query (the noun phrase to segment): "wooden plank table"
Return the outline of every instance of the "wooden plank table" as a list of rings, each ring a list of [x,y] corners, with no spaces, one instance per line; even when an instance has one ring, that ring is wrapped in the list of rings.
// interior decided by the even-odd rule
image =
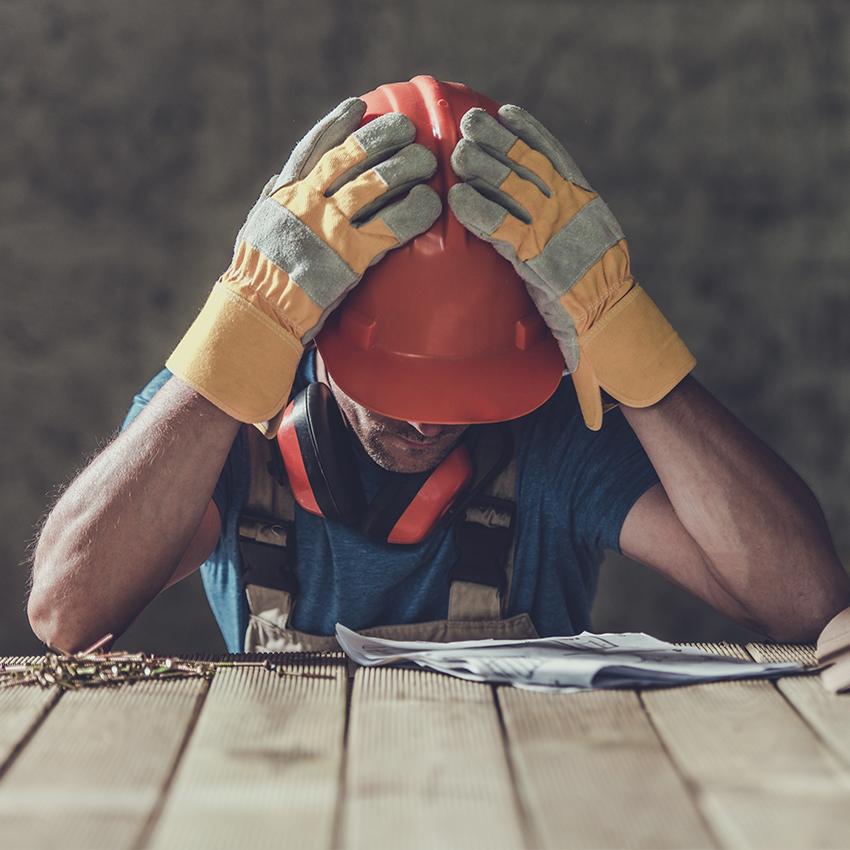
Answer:
[[[0,689],[0,848],[435,848],[850,848],[850,696],[829,695],[815,676],[717,683],[665,689],[551,695],[466,682],[425,671],[383,668],[350,670],[343,655],[286,657],[290,675],[278,676],[262,668],[222,668],[210,682],[194,679],[60,693],[35,687]],[[700,645],[718,653],[760,660],[814,660],[811,647],[753,644]]]

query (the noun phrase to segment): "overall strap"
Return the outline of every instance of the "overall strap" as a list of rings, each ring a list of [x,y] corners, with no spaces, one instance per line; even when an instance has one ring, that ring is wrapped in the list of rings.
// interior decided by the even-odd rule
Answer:
[[[452,569],[448,613],[448,621],[497,620],[504,616],[512,578],[516,523],[516,440],[518,428],[514,422],[484,429],[473,447],[476,478],[454,521],[455,544],[457,559]]]
[[[287,481],[276,441],[266,439],[253,427],[243,429],[247,440],[250,463],[250,483],[249,494],[239,520],[239,544],[245,588],[250,611],[282,628],[287,627],[297,589],[295,547],[295,503]]]

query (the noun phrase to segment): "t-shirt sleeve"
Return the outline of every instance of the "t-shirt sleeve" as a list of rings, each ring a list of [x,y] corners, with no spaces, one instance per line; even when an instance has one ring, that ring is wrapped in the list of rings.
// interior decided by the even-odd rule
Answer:
[[[578,467],[572,496],[576,532],[580,540],[591,549],[609,549],[620,553],[620,532],[628,512],[641,495],[660,480],[642,446],[620,410],[616,408],[604,415],[603,426],[598,432],[593,432],[582,425],[578,430],[577,438],[583,445],[576,447],[582,460]]]
[[[163,369],[149,381],[147,385],[138,392],[134,397],[130,407],[121,426],[121,431],[126,430],[153,398],[165,385],[172,376],[169,370]]]
[[[135,396],[121,426],[121,431],[126,430],[156,395],[167,383],[171,379],[172,375],[169,370],[163,369]],[[213,493],[213,500],[218,508],[221,518],[225,517],[234,492],[235,458],[235,448],[230,451]]]

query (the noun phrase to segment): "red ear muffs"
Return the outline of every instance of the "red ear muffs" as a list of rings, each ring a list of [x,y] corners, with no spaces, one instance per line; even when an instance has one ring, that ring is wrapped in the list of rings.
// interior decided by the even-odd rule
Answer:
[[[312,514],[358,528],[372,540],[397,544],[416,544],[428,535],[473,477],[473,468],[469,450],[462,442],[434,469],[421,473],[392,475],[370,504],[366,502],[344,418],[327,386],[319,381],[308,385],[286,408],[277,437],[293,496],[301,507]]]
[[[349,525],[358,525],[366,506],[354,457],[350,449],[348,435],[343,417],[327,385],[315,382],[308,385],[287,407],[278,434],[278,441],[295,500],[308,512]]]

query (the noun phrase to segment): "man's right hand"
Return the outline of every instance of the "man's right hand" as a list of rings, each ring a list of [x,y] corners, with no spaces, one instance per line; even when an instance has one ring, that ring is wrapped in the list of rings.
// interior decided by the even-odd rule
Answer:
[[[413,142],[415,130],[407,116],[391,112],[359,127],[366,108],[364,101],[351,97],[322,119],[296,147],[279,176],[268,182],[238,235],[231,265],[216,283],[204,307],[165,365],[172,373],[226,413],[241,422],[256,424],[271,437],[288,395],[304,345],[318,333],[327,317],[370,267],[389,251],[427,230],[441,213],[441,200],[431,188],[421,184],[435,172],[436,160],[429,150]],[[403,199],[396,199],[413,186]]]

